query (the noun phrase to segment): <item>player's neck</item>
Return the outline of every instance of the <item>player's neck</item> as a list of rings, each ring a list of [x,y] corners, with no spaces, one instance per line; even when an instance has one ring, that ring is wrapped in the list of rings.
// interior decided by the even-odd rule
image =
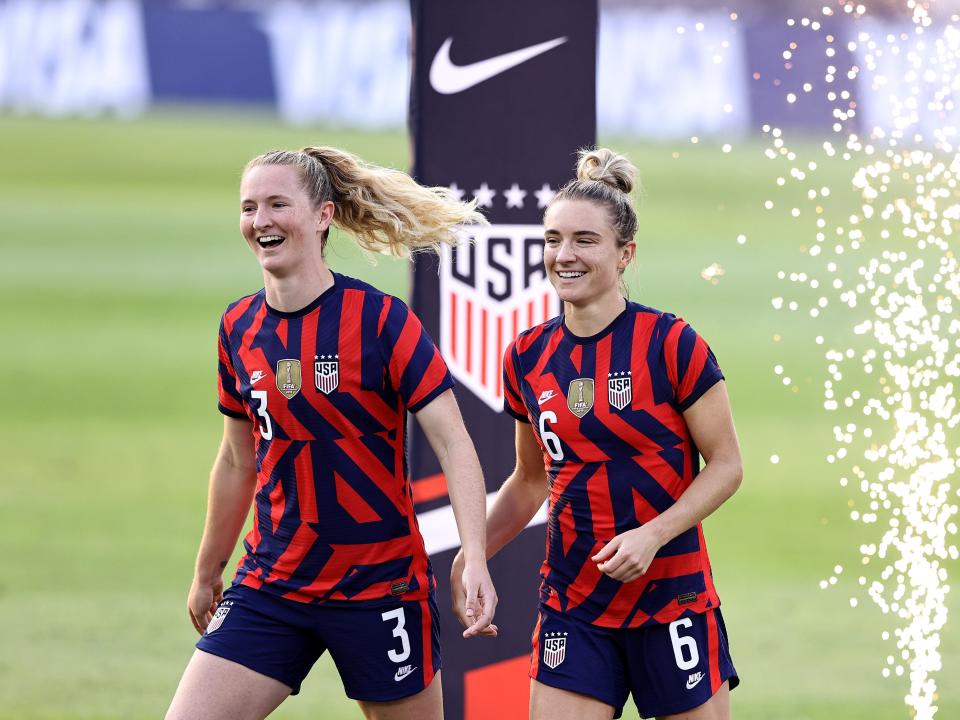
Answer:
[[[283,312],[295,312],[307,306],[334,284],[333,275],[327,265],[317,268],[313,268],[307,273],[302,272],[291,275],[278,277],[269,273],[264,272],[264,283],[267,304],[273,309]]]
[[[590,337],[600,332],[616,319],[625,308],[626,304],[625,298],[618,293],[603,298],[582,306],[575,305],[569,302],[564,303],[564,323],[568,330],[579,337]]]

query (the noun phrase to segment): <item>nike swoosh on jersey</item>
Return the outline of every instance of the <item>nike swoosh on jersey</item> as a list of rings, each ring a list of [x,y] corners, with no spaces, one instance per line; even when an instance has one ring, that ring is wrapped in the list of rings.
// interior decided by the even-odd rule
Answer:
[[[686,683],[686,689],[690,690],[697,686],[705,676],[703,673],[698,673],[695,675],[691,675],[688,679]]]
[[[461,92],[527,61],[566,42],[568,38],[562,37],[465,65],[455,65],[450,58],[450,49],[454,37],[448,37],[436,54],[431,65],[429,76],[430,83],[434,90],[441,94],[453,94]]]
[[[542,404],[551,399],[557,395],[557,393],[551,390],[544,390],[538,399],[538,405],[542,405]]]

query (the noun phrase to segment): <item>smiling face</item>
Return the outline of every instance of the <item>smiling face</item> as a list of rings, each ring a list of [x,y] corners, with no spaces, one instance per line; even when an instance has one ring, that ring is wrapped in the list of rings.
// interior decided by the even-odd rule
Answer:
[[[261,165],[248,168],[240,183],[241,210],[240,225],[243,236],[254,253],[265,273],[279,278],[292,274],[302,268],[323,267],[321,236],[329,225],[333,215],[333,203],[328,201],[315,208],[304,188],[300,169],[290,165]]]
[[[544,263],[549,278],[562,300],[576,307],[585,307],[593,303],[620,297],[619,280],[622,272],[633,258],[636,244],[632,240],[620,246],[607,209],[601,204],[587,200],[559,200],[549,207],[544,217],[545,237]]]

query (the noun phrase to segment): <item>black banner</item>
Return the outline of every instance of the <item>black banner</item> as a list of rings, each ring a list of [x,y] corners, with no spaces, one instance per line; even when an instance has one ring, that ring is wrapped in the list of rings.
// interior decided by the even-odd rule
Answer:
[[[492,226],[476,231],[473,242],[437,258],[421,257],[415,265],[411,304],[439,345],[458,383],[457,396],[485,472],[488,492],[494,492],[514,467],[514,421],[502,412],[502,351],[519,332],[559,313],[560,304],[542,269],[542,213],[555,191],[573,175],[576,149],[596,143],[597,0],[544,0],[467,2],[463,0],[412,0],[414,52],[410,121],[415,177],[423,184],[449,186],[466,199],[476,198]],[[439,582],[443,632],[445,717],[468,719],[526,717],[529,682],[527,675],[530,638],[536,616],[538,569],[545,553],[542,516],[490,564],[501,602],[497,615],[500,638],[464,641],[449,607],[448,574],[458,541],[443,477],[424,437],[414,423],[411,433],[411,472],[420,523]]]

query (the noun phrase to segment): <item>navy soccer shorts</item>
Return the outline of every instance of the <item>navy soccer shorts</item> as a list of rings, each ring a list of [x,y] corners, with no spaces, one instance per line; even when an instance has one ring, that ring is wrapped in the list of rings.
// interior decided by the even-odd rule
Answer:
[[[724,623],[719,608],[700,614],[689,614],[669,624],[627,629],[598,627],[542,606],[534,633],[530,677],[543,684],[593,697],[615,708],[615,717],[620,717],[624,705],[631,692],[640,715],[647,718],[684,712],[705,704],[728,679],[731,689],[740,684],[729,651]]]
[[[367,701],[391,701],[416,694],[428,686],[441,666],[437,605],[433,595],[422,601],[331,602],[315,605],[290,600],[239,585],[228,589],[205,633],[197,643],[197,649],[238,663],[287,685],[297,695],[303,680],[317,659],[328,649],[339,672],[348,698]]]

